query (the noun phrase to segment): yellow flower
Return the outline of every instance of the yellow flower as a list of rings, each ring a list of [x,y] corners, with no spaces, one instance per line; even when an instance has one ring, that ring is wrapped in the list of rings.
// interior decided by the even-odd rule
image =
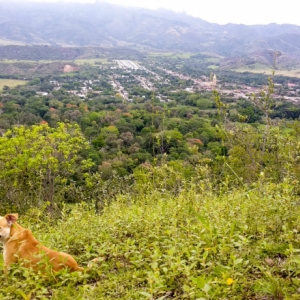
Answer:
[[[232,278],[228,278],[226,282],[228,286],[229,285],[232,285],[234,281]]]

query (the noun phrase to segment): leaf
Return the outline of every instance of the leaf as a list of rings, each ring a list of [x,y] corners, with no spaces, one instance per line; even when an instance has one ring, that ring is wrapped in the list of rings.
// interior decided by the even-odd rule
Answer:
[[[230,236],[231,237],[232,237],[235,230],[236,224],[235,222],[234,222],[231,227]]]
[[[206,294],[207,293],[211,290],[211,286],[210,285],[206,283],[204,286],[203,290]]]
[[[163,296],[157,299],[158,300],[163,300],[167,298],[168,296],[169,295],[164,295],[166,296]]]
[[[204,288],[206,281],[204,277],[200,276],[199,276],[195,278],[192,278],[193,283],[196,284],[197,288],[202,289]]]
[[[235,266],[241,263],[242,263],[243,259],[241,258],[234,260],[234,264]]]
[[[140,292],[138,293],[150,299],[151,297],[152,299],[152,295],[146,292]]]
[[[206,218],[200,215],[197,216],[199,220],[202,224],[206,225],[207,223],[205,219]]]
[[[210,252],[206,251],[203,253],[203,260],[206,260],[207,257],[209,253]]]
[[[21,290],[17,290],[16,293],[23,297],[24,300],[30,300],[31,298],[31,292],[28,296]]]
[[[190,287],[187,285],[183,285],[183,289],[185,292],[189,292],[190,291]]]

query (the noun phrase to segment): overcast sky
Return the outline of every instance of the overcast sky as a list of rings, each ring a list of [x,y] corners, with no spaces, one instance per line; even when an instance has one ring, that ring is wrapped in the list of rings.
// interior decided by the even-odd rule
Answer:
[[[222,24],[230,23],[247,24],[260,24],[277,23],[281,24],[286,23],[300,25],[300,14],[298,10],[300,6],[300,0],[286,0],[282,1],[274,0],[104,0],[98,0],[98,1],[118,4],[128,6],[143,7],[152,9],[163,8],[170,9],[176,11],[184,11],[188,14],[201,18],[207,21]],[[58,1],[71,2],[95,2],[95,0],[60,0]],[[20,0],[23,1],[56,2],[59,0]]]

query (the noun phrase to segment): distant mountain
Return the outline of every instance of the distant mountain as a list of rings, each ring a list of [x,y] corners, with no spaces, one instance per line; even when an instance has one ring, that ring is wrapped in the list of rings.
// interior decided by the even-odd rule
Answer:
[[[239,55],[247,55],[251,53],[268,50],[277,50],[287,53],[297,53],[300,49],[300,27],[295,25],[279,25],[275,24],[251,26],[231,24],[223,25],[213,24],[185,14],[164,10],[158,10],[154,11],[140,8],[131,8],[102,3],[89,4],[73,3],[19,3],[11,1],[0,2],[0,41],[8,40],[21,42],[28,45],[37,44],[57,46],[95,46],[99,47],[134,46],[143,46],[156,49],[189,51],[193,52],[206,51],[214,52],[224,56]]]

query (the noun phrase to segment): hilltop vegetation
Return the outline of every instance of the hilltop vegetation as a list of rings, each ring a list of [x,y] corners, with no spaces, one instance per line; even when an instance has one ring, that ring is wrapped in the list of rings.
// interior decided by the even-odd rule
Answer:
[[[73,207],[65,206],[62,210],[59,219],[54,219],[49,214],[48,210],[33,208],[21,216],[20,221],[22,225],[31,229],[37,238],[50,247],[72,253],[84,268],[93,258],[99,258],[88,274],[69,274],[65,272],[56,275],[50,274],[45,278],[42,274],[36,275],[16,267],[7,280],[1,275],[0,297],[4,299],[137,299],[299,299],[299,208],[296,184],[288,179],[282,184],[270,184],[262,175],[257,184],[239,189],[223,185],[220,193],[216,194],[211,179],[211,171],[205,167],[200,167],[193,179],[185,184],[176,196],[163,188],[169,183],[161,181],[152,183],[152,179],[171,174],[186,181],[176,169],[166,167],[153,168],[154,176],[150,172],[136,177],[136,183],[129,192],[115,187],[118,191],[115,198],[106,203],[100,214],[95,214],[94,205],[82,204]]]

